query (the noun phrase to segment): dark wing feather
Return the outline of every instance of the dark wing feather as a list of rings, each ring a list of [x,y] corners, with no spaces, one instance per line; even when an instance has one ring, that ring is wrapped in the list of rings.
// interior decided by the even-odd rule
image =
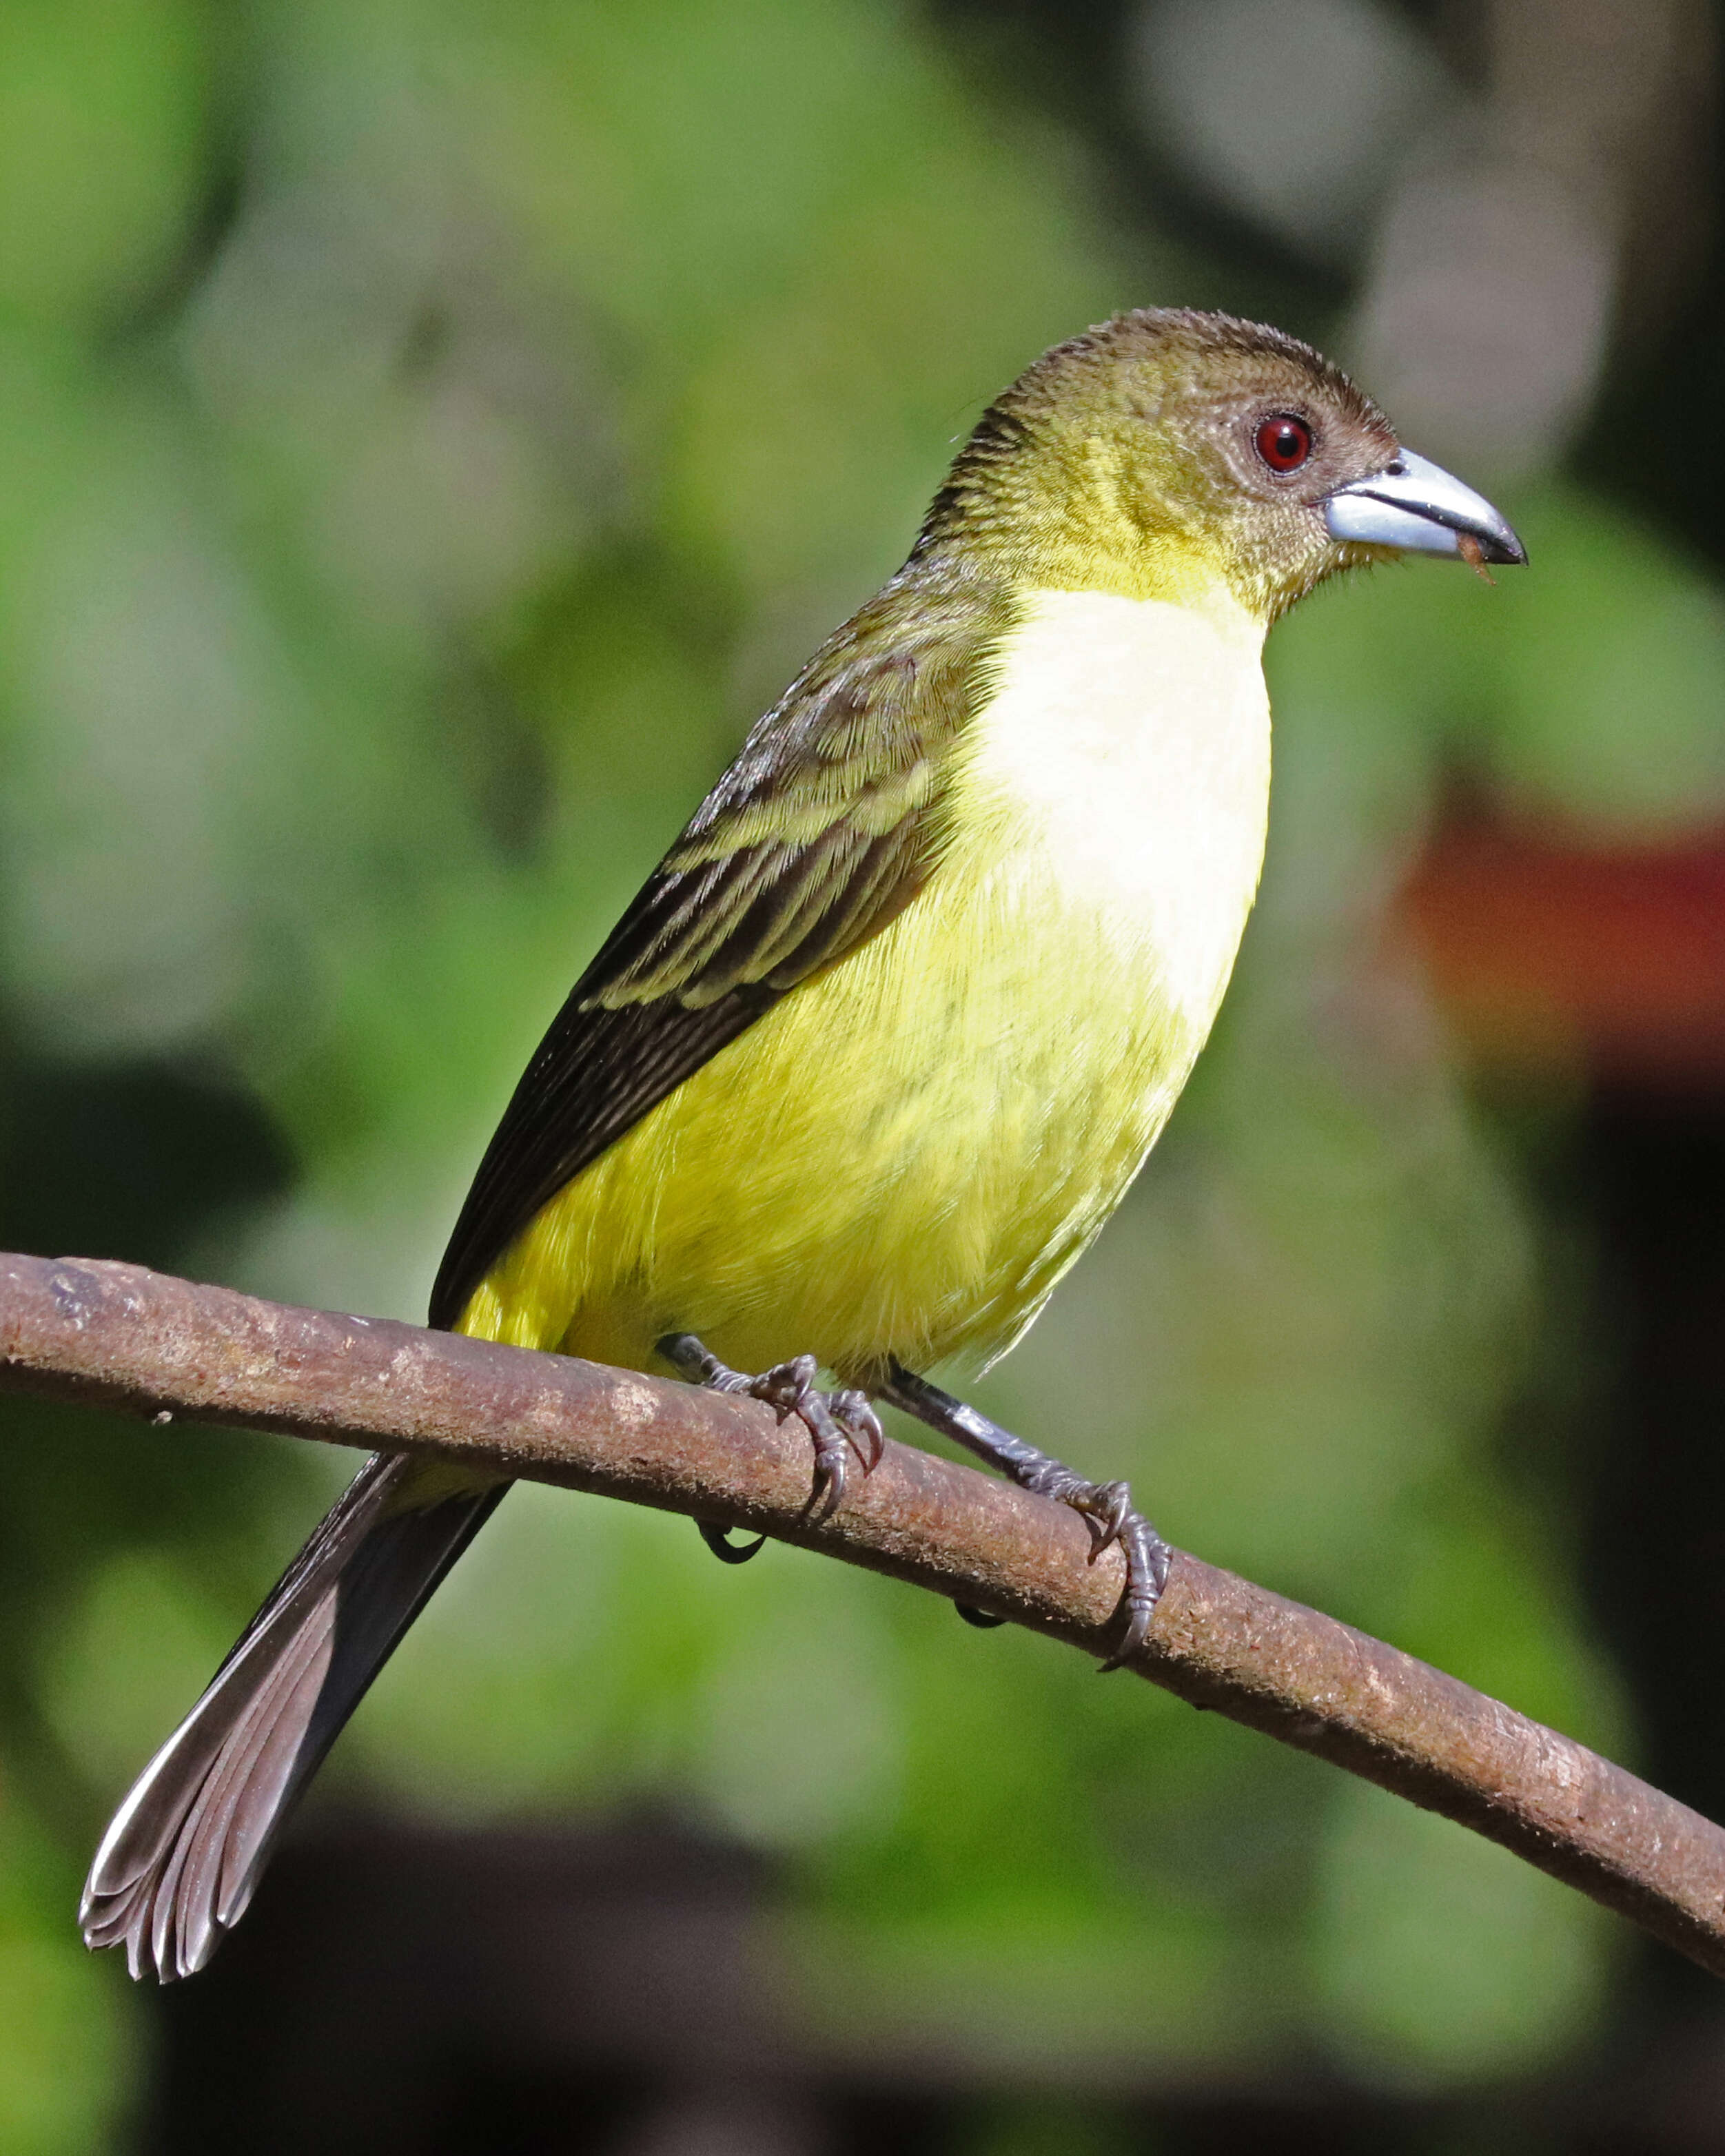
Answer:
[[[1009,618],[1002,592],[914,561],[825,645],[759,725],[583,975],[527,1066],[481,1163],[432,1291],[430,1323],[453,1327],[485,1275],[545,1204],[672,1091],[803,980],[855,949],[892,920],[923,886],[937,858],[952,748],[983,693],[987,663]]]

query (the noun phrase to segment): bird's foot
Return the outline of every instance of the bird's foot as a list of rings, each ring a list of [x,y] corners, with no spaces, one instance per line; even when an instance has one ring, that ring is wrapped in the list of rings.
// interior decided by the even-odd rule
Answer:
[[[1147,1519],[1134,1509],[1126,1482],[1092,1483],[919,1376],[895,1363],[881,1397],[975,1453],[1024,1488],[1053,1498],[1078,1512],[1091,1534],[1091,1563],[1117,1543],[1127,1563],[1127,1584],[1119,1609],[1124,1620],[1121,1640],[1101,1666],[1104,1671],[1118,1667],[1140,1648],[1168,1578],[1172,1554]],[[978,1614],[961,1607],[961,1614],[978,1622]]]
[[[1123,1479],[1100,1484],[1086,1481],[1057,1460],[1050,1460],[1022,1476],[1023,1486],[1069,1506],[1082,1517],[1092,1538],[1089,1561],[1093,1563],[1111,1546],[1118,1543],[1127,1565],[1127,1584],[1121,1606],[1124,1624],[1120,1642],[1100,1666],[1105,1673],[1123,1665],[1142,1644],[1168,1576],[1172,1554],[1147,1519],[1133,1507],[1128,1484]]]
[[[793,1414],[804,1424],[814,1448],[814,1480],[804,1514],[816,1524],[829,1518],[844,1498],[852,1455],[865,1476],[879,1463],[885,1445],[884,1429],[865,1393],[857,1389],[820,1389],[814,1382],[819,1365],[813,1353],[801,1354],[755,1376],[733,1370],[712,1354],[695,1335],[685,1333],[666,1336],[658,1342],[659,1352],[687,1379],[719,1392],[759,1399],[774,1408],[781,1422]],[[741,1563],[757,1554],[764,1536],[745,1546],[731,1543],[727,1529],[698,1522],[704,1540],[723,1562]]]

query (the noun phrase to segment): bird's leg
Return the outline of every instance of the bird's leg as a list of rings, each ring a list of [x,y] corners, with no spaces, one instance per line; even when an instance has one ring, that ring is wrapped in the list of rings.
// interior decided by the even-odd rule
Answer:
[[[1141,1645],[1168,1578],[1172,1553],[1147,1520],[1133,1508],[1126,1482],[1091,1483],[963,1403],[895,1362],[878,1396],[958,1443],[1028,1490],[1055,1498],[1077,1511],[1091,1531],[1092,1563],[1112,1543],[1120,1543],[1128,1575],[1122,1602],[1124,1635],[1102,1667],[1106,1671],[1121,1666]],[[975,1612],[960,1611],[976,1622]]]
[[[781,1420],[794,1414],[808,1430],[814,1449],[814,1481],[806,1512],[815,1523],[831,1517],[844,1496],[850,1453],[866,1476],[879,1463],[885,1441],[883,1428],[865,1393],[851,1388],[824,1392],[814,1385],[819,1364],[812,1353],[804,1353],[753,1377],[729,1368],[692,1333],[665,1335],[657,1343],[658,1351],[685,1379],[715,1390],[764,1400],[776,1409]],[[745,1546],[732,1543],[726,1528],[696,1522],[708,1547],[726,1563],[743,1563],[757,1553],[765,1537]]]

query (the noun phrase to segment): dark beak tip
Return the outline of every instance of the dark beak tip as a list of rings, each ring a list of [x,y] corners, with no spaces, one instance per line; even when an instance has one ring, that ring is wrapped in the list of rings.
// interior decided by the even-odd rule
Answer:
[[[1403,447],[1385,470],[1339,486],[1327,498],[1326,521],[1332,537],[1425,553],[1454,553],[1479,567],[1525,566],[1528,557],[1517,535],[1491,503],[1435,463]]]

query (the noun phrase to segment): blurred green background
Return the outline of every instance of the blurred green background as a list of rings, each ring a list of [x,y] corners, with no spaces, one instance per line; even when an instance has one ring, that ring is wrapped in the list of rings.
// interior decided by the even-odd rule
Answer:
[[[1172,1539],[1384,1636],[1630,1763],[1650,1763],[1644,1710],[1589,1576],[1589,1492],[1615,1337],[1597,1318],[1598,1250],[1564,1149],[1591,1096],[1581,1049],[1491,1076],[1433,997],[1397,896],[1463,795],[1583,850],[1708,846],[1725,817],[1725,528],[1717,511],[1712,16],[1702,8],[1110,0],[1094,8],[875,0],[3,0],[0,31],[0,1242],[129,1258],[288,1299],[416,1319],[464,1184],[527,1052],[602,932],[759,711],[817,640],[897,564],[947,457],[990,394],[1047,344],[1127,305],[1192,303],[1272,318],[1353,362],[1414,443],[1495,494],[1534,562],[1495,588],[1423,565],[1327,593],[1271,640],[1278,773],[1266,886],[1217,1039],[1141,1185],[985,1403],[1097,1475],[1124,1473]],[[1328,2085],[1483,2119],[1502,2089],[1558,2086],[1656,2013],[1642,1950],[1589,1905],[1456,1829],[1021,1634],[967,1632],[942,1604],[785,1549],[724,1571],[678,1521],[523,1488],[436,1599],[333,1758],[317,1803],[469,1824],[670,1817],[772,1860],[778,1944],[807,1976],[797,2012],[886,2059],[931,2046],[1056,2088]],[[77,1945],[72,1912],[93,1834],[352,1465],[347,1455],[8,1404],[0,1568],[0,2147],[32,2155],[134,2146],[153,2047],[152,2004]],[[969,2129],[975,2151],[1091,2148],[1071,2112],[1005,2106]]]

